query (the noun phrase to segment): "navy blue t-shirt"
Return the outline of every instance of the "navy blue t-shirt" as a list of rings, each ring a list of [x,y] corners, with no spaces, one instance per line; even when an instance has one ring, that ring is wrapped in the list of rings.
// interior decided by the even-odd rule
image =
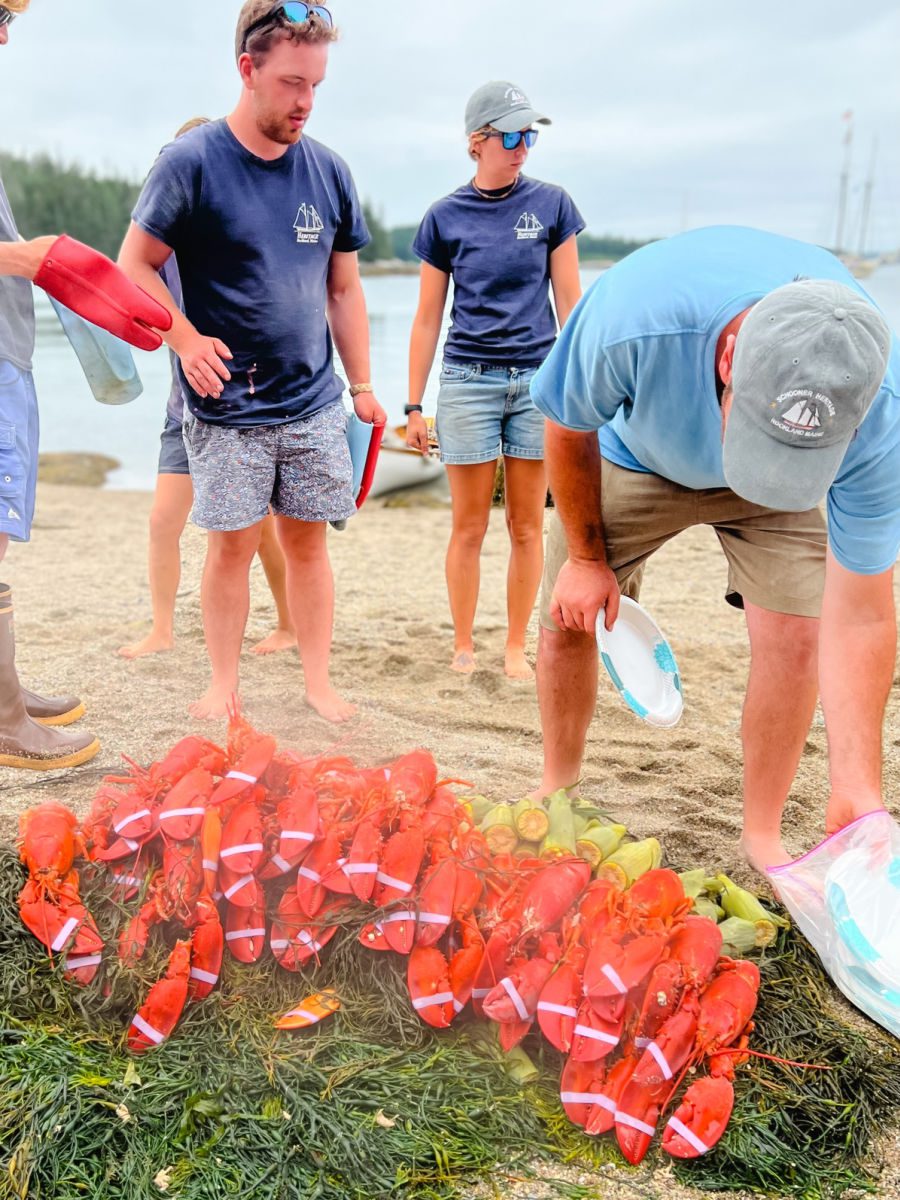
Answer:
[[[232,376],[218,399],[198,396],[178,370],[189,409],[204,421],[231,426],[277,424],[310,415],[340,398],[343,386],[333,370],[332,342],[326,318],[326,280],[332,252],[353,252],[368,243],[369,235],[348,167],[334,152],[305,136],[276,161],[260,160],[236,139],[224,119],[195,129],[165,147],[150,172],[132,216],[138,226],[175,251],[183,290],[184,312],[200,333],[222,339],[234,355],[228,366]]]
[[[479,362],[503,365],[536,365],[542,362],[554,344],[557,328],[549,298],[550,254],[570,237],[584,229],[584,221],[568,194],[560,187],[522,176],[509,196],[500,200],[484,198],[469,183],[435,203],[422,221],[412,247],[419,258],[453,277],[454,291],[450,330],[444,349],[445,359],[455,362]]]

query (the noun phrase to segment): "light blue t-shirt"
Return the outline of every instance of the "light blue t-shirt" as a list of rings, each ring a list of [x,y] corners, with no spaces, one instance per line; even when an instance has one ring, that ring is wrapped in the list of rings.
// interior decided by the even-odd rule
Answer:
[[[608,270],[584,295],[531,384],[531,395],[540,412],[564,427],[584,431],[599,429],[603,457],[627,469],[652,472],[691,489],[727,487],[722,465],[721,414],[716,391],[715,348],[722,329],[735,316],[773,290],[800,277],[838,280],[872,300],[837,258],[822,248],[754,229],[722,226],[692,231],[642,248]],[[900,350],[895,336],[886,378],[847,452],[827,498],[829,542],[838,562],[855,573],[874,574],[889,570],[900,552]]]

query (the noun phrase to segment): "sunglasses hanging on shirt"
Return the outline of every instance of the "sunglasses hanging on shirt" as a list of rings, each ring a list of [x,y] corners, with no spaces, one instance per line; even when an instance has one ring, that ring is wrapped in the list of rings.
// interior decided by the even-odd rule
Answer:
[[[532,129],[522,131],[516,131],[508,133],[502,133],[498,131],[493,131],[486,134],[486,137],[502,138],[503,149],[510,151],[515,150],[524,138],[526,149],[531,149],[537,140],[539,131]]]
[[[244,32],[242,42],[242,48],[246,47],[249,37],[255,32],[267,25],[276,23],[280,18],[291,24],[305,24],[314,16],[318,18],[328,27],[333,27],[333,18],[329,9],[321,5],[309,5],[305,3],[290,1],[276,5],[267,13],[249,26]]]

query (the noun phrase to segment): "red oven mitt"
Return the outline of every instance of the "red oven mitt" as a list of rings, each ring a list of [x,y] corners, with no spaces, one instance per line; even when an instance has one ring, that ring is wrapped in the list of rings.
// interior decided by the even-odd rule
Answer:
[[[74,312],[134,346],[146,350],[156,350],[163,341],[156,330],[168,331],[173,321],[169,311],[133,282],[108,258],[90,247],[63,234],[53,243],[34,278],[34,283]]]

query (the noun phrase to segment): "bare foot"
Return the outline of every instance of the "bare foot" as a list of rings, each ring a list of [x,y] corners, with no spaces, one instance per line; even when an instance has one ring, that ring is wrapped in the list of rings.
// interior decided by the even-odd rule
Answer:
[[[196,701],[189,705],[189,713],[196,720],[212,720],[227,717],[229,705],[236,700],[236,688],[222,688],[211,684],[205,693]]]
[[[138,642],[124,645],[118,649],[117,654],[122,657],[131,660],[158,653],[172,651],[175,639],[171,636],[166,637],[151,630],[147,636]]]
[[[515,648],[507,647],[505,655],[505,673],[510,679],[530,681],[534,679],[534,671],[527,659],[523,648]]]
[[[251,653],[259,655],[265,655],[296,648],[297,644],[296,633],[292,630],[286,630],[279,627],[258,643],[251,648]]]
[[[826,811],[825,826],[826,836],[831,836],[868,812],[877,811],[885,806],[877,800],[871,799],[850,798],[840,795],[831,795]]]
[[[450,665],[450,669],[462,674],[467,675],[471,674],[476,670],[476,665],[474,653],[470,651],[457,651]]]
[[[765,876],[768,868],[785,865],[793,861],[791,855],[787,853],[779,838],[765,839],[752,839],[744,837],[739,844],[740,850],[749,865],[760,874]]]
[[[323,718],[333,723],[344,723],[356,715],[356,706],[345,700],[330,686],[319,692],[313,693],[307,692],[304,697],[306,703]]]

